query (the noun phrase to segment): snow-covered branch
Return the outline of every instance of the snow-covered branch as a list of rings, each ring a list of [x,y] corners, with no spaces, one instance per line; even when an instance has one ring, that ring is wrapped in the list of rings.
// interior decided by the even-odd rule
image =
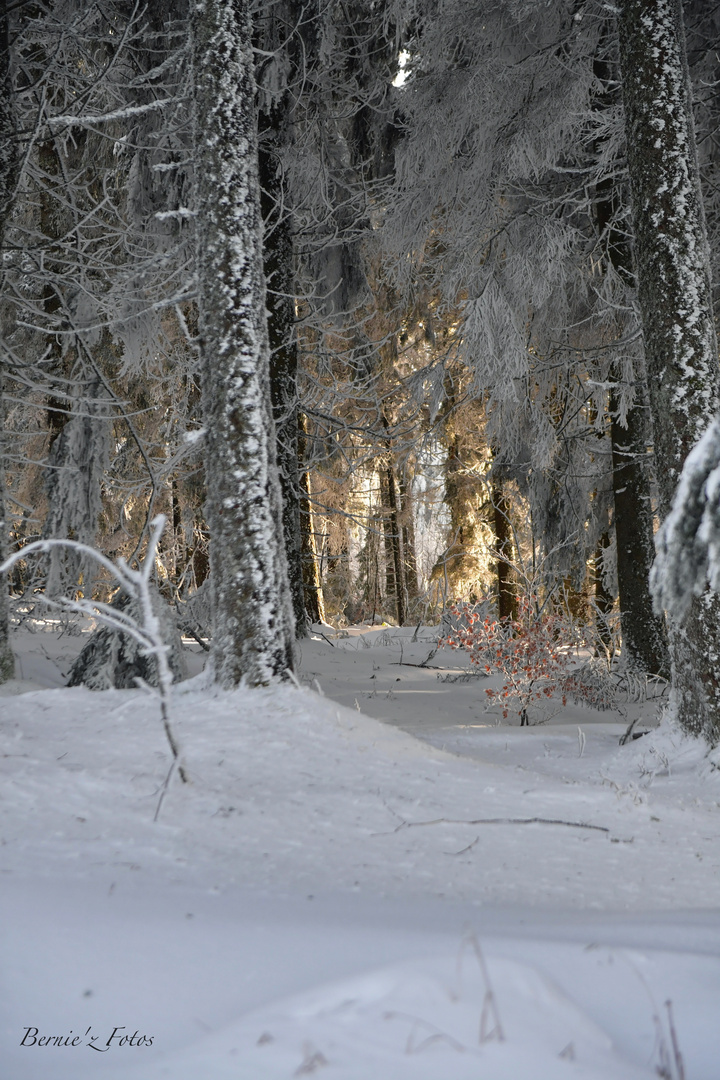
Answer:
[[[75,126],[90,127],[100,123],[106,123],[119,120],[123,120],[152,111],[175,105],[176,101],[171,98],[163,99],[136,106],[129,106],[106,113],[94,115],[64,115],[48,117],[48,123],[52,126],[59,126],[70,127]]]
[[[656,602],[678,620],[683,620],[694,596],[702,593],[708,583],[715,592],[720,588],[720,415],[714,421],[687,457],[670,512],[656,538],[657,558],[652,570],[651,583]]]
[[[173,758],[173,766],[163,788],[164,795],[173,769],[177,767],[183,783],[188,781],[178,741],[171,725],[170,713],[172,686],[172,674],[168,660],[168,647],[162,637],[159,620],[153,608],[150,588],[151,578],[160,539],[166,524],[166,518],[159,514],[150,524],[149,540],[145,558],[138,569],[132,569],[122,557],[114,563],[100,552],[85,544],[70,539],[44,539],[29,544],[14,553],[0,565],[0,574],[7,573],[18,561],[26,559],[29,555],[43,553],[58,547],[65,547],[92,558],[115,578],[126,593],[137,601],[142,614],[142,623],[138,623],[125,613],[114,611],[105,604],[84,599],[76,600],[65,598],[54,600],[43,598],[48,605],[87,615],[113,628],[127,633],[140,643],[143,655],[154,656],[157,665],[160,703],[164,730]]]

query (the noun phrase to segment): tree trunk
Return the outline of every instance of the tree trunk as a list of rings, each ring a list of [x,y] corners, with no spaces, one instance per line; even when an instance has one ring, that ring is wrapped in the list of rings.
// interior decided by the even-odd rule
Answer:
[[[300,506],[301,553],[302,559],[302,578],[304,589],[304,606],[307,617],[311,623],[326,622],[323,591],[318,568],[318,562],[314,528],[314,517],[312,509],[312,494],[309,470],[306,465],[307,457],[307,420],[303,414],[299,414],[298,421],[299,429],[298,458],[300,470],[299,482],[301,491]]]
[[[406,620],[406,611],[404,587],[403,563],[398,515],[397,492],[393,465],[390,463],[380,468],[381,499],[383,507],[383,528],[385,545],[386,582],[387,596],[394,596],[398,625],[403,626]]]
[[[298,346],[295,333],[295,274],[293,233],[289,194],[283,175],[282,154],[291,141],[292,97],[288,86],[280,93],[273,87],[265,93],[260,92],[259,133],[259,175],[264,232],[264,269],[267,287],[268,328],[270,347],[270,377],[271,397],[277,436],[277,454],[283,505],[283,533],[294,609],[296,637],[306,636],[308,616],[305,607],[303,576],[300,497],[298,458],[298,405],[297,398]],[[274,53],[276,57],[287,51],[286,39],[294,21],[283,4],[278,6],[268,5],[258,20],[259,30],[258,36],[263,56]]]
[[[450,514],[450,526],[449,545],[432,569],[431,580],[449,583],[451,599],[467,599],[474,603],[481,591],[478,551],[477,521],[474,507],[478,499],[477,480],[467,462],[474,463],[477,459],[475,451],[476,439],[463,440],[457,429],[457,420],[453,420],[456,429],[447,435],[447,456],[445,464],[445,489],[444,500]],[[452,409],[454,400],[447,402]]]
[[[410,608],[419,595],[419,590],[413,501],[411,484],[408,479],[404,468],[398,478],[398,491],[401,510],[400,516],[402,536],[403,569],[407,598],[407,607]]]
[[[518,619],[518,602],[512,564],[514,554],[513,533],[509,513],[509,506],[500,481],[495,479],[492,485],[493,527],[498,555],[496,567],[498,587],[498,608],[499,618]]]
[[[10,641],[9,578],[7,574],[0,574],[0,684],[13,677],[15,664]],[[0,565],[9,556],[8,529],[6,514],[5,491],[5,447],[0,448]],[[0,367],[0,430],[4,425],[4,411],[2,379],[2,371]]]
[[[661,512],[666,517],[687,453],[710,424],[719,404],[719,376],[710,284],[709,259],[699,179],[680,0],[623,0],[618,17],[619,40],[629,169],[633,200],[635,245],[639,303],[642,317]],[[670,647],[674,703],[680,725],[688,732],[720,740],[720,605],[717,594],[708,592],[695,599],[685,626],[670,625]]]
[[[652,460],[646,449],[651,440],[646,381],[636,372],[635,401],[627,416],[625,428],[619,421],[619,394],[611,390],[609,402],[614,504],[613,525],[615,531],[618,586],[623,655],[630,668],[667,678],[670,673],[666,624],[663,616],[655,613],[649,586],[649,576],[654,557],[654,529],[652,499]],[[633,282],[633,258],[627,235],[616,226],[615,218],[620,200],[615,179],[611,176],[602,180],[596,187],[595,217],[599,234],[606,247],[607,259],[622,280],[629,284]],[[605,87],[618,75],[605,60],[595,60],[594,73]],[[598,98],[598,108],[607,110],[612,105],[608,93],[604,92]],[[603,601],[595,595],[601,611]]]
[[[397,621],[400,627],[406,624],[406,594],[403,553],[399,519],[398,496],[394,465],[389,461],[386,471],[389,514],[389,521],[386,521],[386,530],[388,525],[390,529],[389,539],[391,543],[394,573]]]
[[[0,0],[0,253],[3,248],[4,236],[17,177],[18,160],[9,67],[9,50],[7,0]],[[0,577],[0,683],[12,678],[14,671],[14,659],[10,644],[8,576],[3,573]],[[8,534],[5,507],[5,445],[0,445],[0,564],[8,557]],[[4,432],[3,379],[3,369],[0,363],[0,432]]]
[[[607,656],[611,658],[613,647],[612,635],[608,620],[614,604],[614,597],[606,587],[602,570],[604,551],[609,547],[611,542],[609,533],[605,531],[599,539],[592,565],[591,580],[594,590],[595,623],[597,637]]]
[[[610,395],[614,504],[614,522],[616,537],[618,583],[623,650],[624,655],[631,668],[651,674],[669,677],[668,641],[664,618],[653,611],[649,583],[649,571],[654,558],[652,519],[651,465],[647,451],[649,419],[640,401],[627,413],[627,425],[624,429],[618,420],[616,403]]]
[[[207,517],[211,538],[211,583],[214,623],[211,657],[216,681],[229,689],[244,679],[251,685],[263,685],[294,667],[294,623],[282,534],[282,512],[269,384],[269,349],[262,256],[262,224],[258,175],[254,68],[249,0],[205,0],[194,15],[194,52],[197,158],[198,292],[203,401],[207,434]]]

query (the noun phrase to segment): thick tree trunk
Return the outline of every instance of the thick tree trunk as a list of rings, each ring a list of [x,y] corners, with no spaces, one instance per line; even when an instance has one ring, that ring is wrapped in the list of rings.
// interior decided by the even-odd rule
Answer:
[[[0,574],[0,684],[13,677],[15,664],[10,639],[9,580],[7,574]],[[8,525],[6,514],[5,491],[5,469],[4,464],[6,451],[4,446],[0,446],[0,565],[9,556]],[[2,396],[2,371],[0,367],[0,429],[4,421],[4,412]]]
[[[622,0],[618,22],[629,170],[633,197],[635,246],[639,301],[642,316],[661,513],[666,516],[686,456],[711,422],[719,404],[719,372],[710,285],[709,261],[697,161],[680,0]],[[708,592],[694,601],[685,627],[671,625],[670,642],[674,702],[682,728],[717,742],[720,737],[720,607],[717,595]]]
[[[618,419],[620,403],[616,392],[611,391],[609,403],[614,505],[613,524],[616,540],[617,573],[623,654],[624,660],[632,669],[668,678],[670,673],[667,633],[664,617],[655,613],[649,585],[649,576],[654,557],[654,527],[652,501],[652,459],[647,450],[652,436],[645,381],[636,370],[635,403],[627,413],[626,427]],[[606,251],[608,261],[623,280],[630,284],[633,280],[632,252],[626,233],[617,229],[615,217],[620,199],[615,179],[609,176],[597,184],[595,210],[597,228]],[[606,60],[595,60],[594,72],[604,87],[618,78]],[[604,91],[598,98],[598,108],[608,110],[612,102]],[[595,591],[600,611],[605,602]]]
[[[244,679],[251,685],[262,685],[294,668],[294,623],[282,534],[281,497],[275,454],[274,429],[269,386],[269,349],[262,256],[262,226],[258,178],[254,67],[249,0],[207,0],[196,8],[194,20],[194,59],[196,104],[198,275],[203,400],[207,433],[207,517],[211,538],[211,583],[214,613],[212,659],[216,681],[229,688]]]
[[[9,68],[9,52],[7,0],[0,0],[0,249],[1,253],[16,180],[18,163]],[[14,675],[14,659],[10,644],[8,578],[5,573],[0,578],[0,684]],[[0,447],[0,564],[8,557],[8,534],[5,507],[5,471],[4,466],[6,449],[3,443]],[[0,434],[4,429],[3,384],[3,371],[0,363]]]
[[[307,635],[308,615],[305,608],[303,577],[300,495],[298,456],[298,404],[297,397],[298,347],[295,332],[295,270],[293,235],[289,195],[283,176],[282,153],[291,141],[292,97],[288,86],[280,93],[273,86],[271,91],[260,94],[259,131],[259,174],[264,232],[264,269],[267,286],[268,327],[270,347],[270,377],[271,397],[277,436],[277,455],[283,501],[283,533],[294,609],[296,637]],[[267,6],[258,20],[258,36],[263,55],[288,53],[286,39],[294,21],[284,5]]]

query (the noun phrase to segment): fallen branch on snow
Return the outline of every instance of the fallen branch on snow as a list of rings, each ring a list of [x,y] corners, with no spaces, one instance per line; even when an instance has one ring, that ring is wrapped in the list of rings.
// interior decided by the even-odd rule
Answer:
[[[567,821],[560,819],[547,819],[539,817],[530,818],[494,818],[472,819],[455,819],[439,818],[428,821],[410,822],[404,820],[394,829],[387,832],[370,834],[374,836],[392,835],[400,831],[404,828],[430,826],[444,823],[451,824],[474,825],[517,825],[538,824],[562,826],[599,831],[606,833],[610,832],[609,828],[587,823]]]

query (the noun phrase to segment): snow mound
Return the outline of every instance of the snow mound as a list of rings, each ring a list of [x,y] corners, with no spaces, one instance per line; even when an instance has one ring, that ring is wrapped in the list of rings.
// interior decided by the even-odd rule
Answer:
[[[645,1016],[632,1032],[636,1016],[618,1016],[626,1002],[620,1002],[612,1025],[622,1033],[623,1050],[592,1016],[594,1001],[587,1010],[576,1005],[556,983],[534,965],[496,953],[486,958],[475,937],[468,937],[457,955],[442,955],[380,968],[307,991],[253,1011],[213,1034],[127,1073],[128,1080],[200,1080],[280,1080],[318,1073],[326,1080],[365,1080],[376,1075],[384,1080],[478,1080],[564,1080],[571,1076],[588,1080],[646,1080],[657,1076],[656,1067],[663,1054],[672,1056],[670,1035],[645,999]],[[620,963],[614,981],[627,980],[629,965]],[[586,974],[591,977],[599,959],[593,956],[585,961]],[[630,965],[646,958],[630,956]]]

